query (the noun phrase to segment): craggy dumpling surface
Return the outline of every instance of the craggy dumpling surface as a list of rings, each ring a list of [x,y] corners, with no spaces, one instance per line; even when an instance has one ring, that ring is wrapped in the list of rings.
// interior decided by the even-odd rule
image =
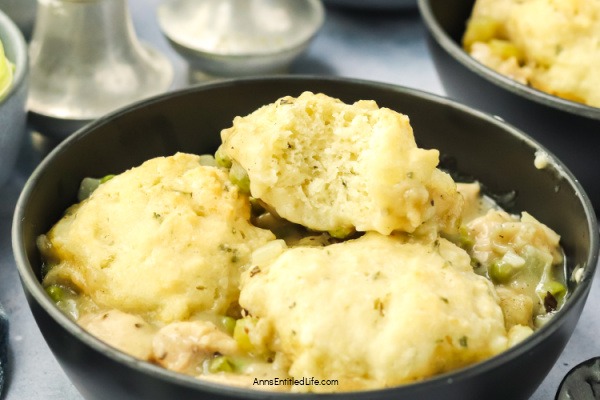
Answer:
[[[43,250],[51,267],[45,279],[45,284],[59,283],[64,284],[91,298],[101,308],[116,308],[126,312],[140,314],[152,320],[167,322],[189,318],[193,313],[208,310],[223,314],[238,299],[240,267],[246,263],[253,249],[275,238],[271,232],[254,227],[249,223],[250,207],[248,197],[240,193],[235,185],[231,184],[225,171],[215,167],[200,165],[198,156],[180,153],[170,157],[152,159],[101,184],[88,199],[68,210],[65,216],[47,233]]]
[[[500,72],[517,80],[554,95],[600,108],[600,22],[600,2],[587,0],[477,0],[464,39],[465,46],[475,58]]]
[[[462,200],[451,177],[437,168],[439,157],[439,151],[417,148],[408,116],[380,107],[373,101],[359,101],[351,105],[322,94],[304,92],[298,98],[284,97],[244,117],[236,117],[231,128],[223,130],[221,151],[235,163],[239,164],[248,174],[251,194],[265,202],[283,218],[311,229],[335,233],[351,231],[376,231],[385,235],[397,230],[410,232],[429,229],[434,232],[445,229],[452,230],[460,213]]]
[[[266,245],[271,251],[257,251],[252,260],[254,266],[243,275],[240,303],[255,321],[255,332],[249,332],[256,346],[267,342],[269,349],[287,358],[290,364],[289,372],[294,378],[313,377],[320,379],[338,379],[341,386],[335,390],[351,390],[390,386],[417,380],[488,358],[506,348],[508,341],[503,314],[491,282],[473,272],[468,253],[443,238],[430,242],[416,241],[404,236],[385,236],[375,233],[368,233],[360,238],[324,247],[304,247],[286,248],[284,244],[275,250],[273,244]],[[318,391],[332,388],[316,387],[295,389]]]

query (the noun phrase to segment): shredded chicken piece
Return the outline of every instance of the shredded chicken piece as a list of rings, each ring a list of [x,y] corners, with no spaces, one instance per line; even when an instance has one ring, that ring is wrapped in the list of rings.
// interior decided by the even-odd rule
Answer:
[[[233,338],[217,328],[213,323],[205,321],[187,321],[169,324],[160,330],[153,339],[153,347],[154,360],[160,365],[170,370],[191,374],[196,374],[200,372],[203,362],[217,354],[230,355],[238,353],[237,344]]]

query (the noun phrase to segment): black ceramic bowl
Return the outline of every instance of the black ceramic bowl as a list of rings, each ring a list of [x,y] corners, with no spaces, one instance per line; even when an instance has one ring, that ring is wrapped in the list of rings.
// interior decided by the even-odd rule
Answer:
[[[40,164],[26,184],[15,211],[13,237],[14,253],[30,307],[42,333],[63,369],[86,399],[262,399],[287,398],[300,399],[329,398],[354,400],[403,399],[489,400],[526,399],[536,388],[553,365],[574,330],[590,288],[598,256],[598,229],[593,210],[584,192],[567,169],[558,161],[554,167],[540,170],[534,167],[534,153],[541,147],[530,138],[499,120],[440,97],[390,85],[334,78],[282,77],[227,81],[167,94],[133,105],[92,123],[64,141]],[[230,126],[235,115],[244,115],[284,95],[297,95],[306,90],[325,93],[348,102],[364,99],[374,99],[381,105],[409,114],[420,147],[441,149],[446,166],[482,181],[495,193],[516,193],[511,210],[527,210],[561,234],[570,272],[578,266],[584,267],[583,278],[578,284],[570,282],[571,294],[565,306],[552,321],[520,344],[496,357],[456,372],[445,374],[423,382],[385,390],[327,396],[278,394],[239,389],[207,383],[168,371],[118,352],[86,333],[59,311],[40,285],[41,260],[35,244],[37,236],[47,231],[76,200],[77,189],[82,178],[120,172],[155,156],[170,155],[178,151],[204,153],[215,151],[220,141],[219,130]],[[513,156],[509,163],[505,157],[508,152]]]
[[[447,94],[463,103],[501,117],[529,134],[552,151],[570,168],[588,193],[596,210],[600,210],[600,136],[600,108],[592,107],[560,98],[540,91],[519,83],[488,68],[471,57],[462,49],[460,43],[475,0],[419,0],[418,5],[424,22],[428,30],[428,42],[434,62],[444,88]],[[506,152],[505,157],[510,160],[511,154]]]

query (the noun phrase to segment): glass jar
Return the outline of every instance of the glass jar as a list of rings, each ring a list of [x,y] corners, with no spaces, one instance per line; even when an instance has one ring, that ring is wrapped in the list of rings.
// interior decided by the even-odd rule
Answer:
[[[166,57],[154,49],[141,43],[135,34],[126,0],[38,0],[38,9],[30,49],[30,88],[28,107],[33,116],[34,125],[41,131],[48,131],[50,135],[66,135],[79,126],[78,121],[83,124],[129,103],[166,91],[171,85],[173,78],[173,69]]]

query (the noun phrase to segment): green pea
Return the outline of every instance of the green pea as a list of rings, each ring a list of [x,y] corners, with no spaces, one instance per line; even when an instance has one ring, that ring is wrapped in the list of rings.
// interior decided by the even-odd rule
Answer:
[[[459,228],[459,232],[457,240],[457,244],[462,248],[469,248],[473,246],[474,242],[474,241],[469,231],[464,225]]]
[[[60,301],[64,300],[66,295],[65,288],[64,290],[61,286],[55,285],[51,285],[45,288],[46,292],[53,301],[53,302],[57,303]]]
[[[513,267],[509,264],[501,259],[496,259],[489,265],[488,270],[488,274],[490,278],[495,283],[507,283],[513,276],[515,271]]]
[[[346,238],[355,232],[355,231],[354,227],[341,227],[328,231],[329,235],[334,238],[339,239],[344,239]]]
[[[226,316],[222,316],[220,319],[220,324],[223,328],[228,334],[233,335],[236,324],[236,320],[234,318]]]
[[[217,165],[224,168],[231,168],[232,164],[232,161],[230,157],[226,155],[222,148],[223,147],[219,147],[215,153],[215,160]]]

